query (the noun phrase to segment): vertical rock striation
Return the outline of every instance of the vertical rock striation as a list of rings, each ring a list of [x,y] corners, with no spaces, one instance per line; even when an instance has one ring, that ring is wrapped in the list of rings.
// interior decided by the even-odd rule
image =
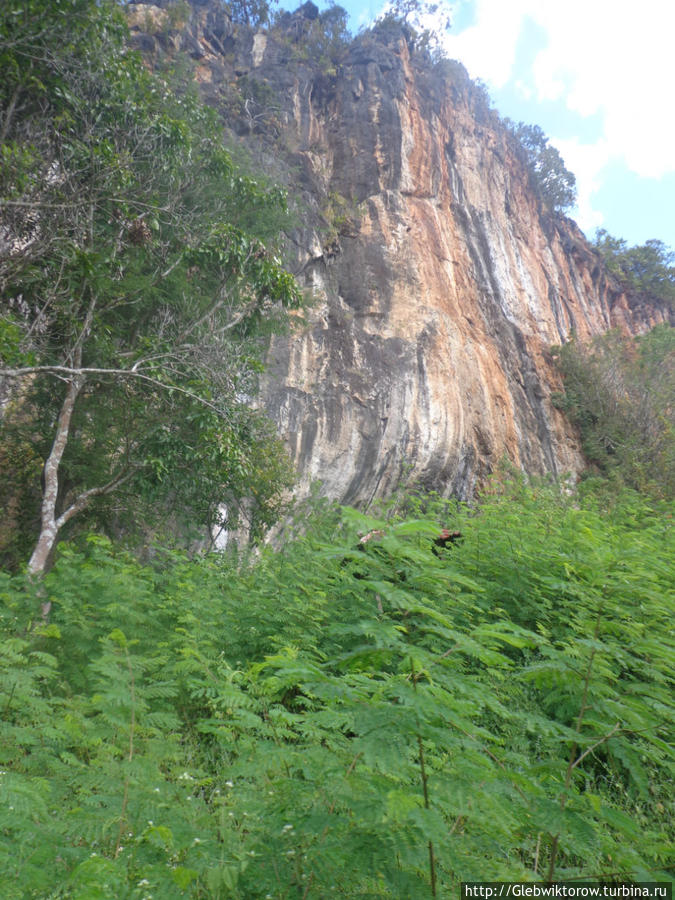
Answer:
[[[355,39],[334,71],[320,71],[297,52],[298,40],[316,8],[309,3],[264,35],[220,21],[211,8],[195,4],[190,27],[177,42],[197,60],[197,75],[211,101],[228,107],[231,127],[302,199],[302,225],[292,236],[295,270],[315,299],[303,325],[286,338],[273,339],[263,391],[264,402],[286,440],[305,487],[318,478],[325,494],[342,502],[366,506],[406,481],[467,498],[504,455],[528,473],[561,473],[581,467],[577,437],[550,400],[560,385],[548,351],[574,331],[583,340],[615,326],[636,334],[666,317],[666,311],[638,305],[618,289],[574,222],[544,210],[529,183],[528,172],[513,139],[460,65],[447,60],[434,66],[415,52],[404,28],[381,28]],[[246,85],[234,115],[227,85]]]

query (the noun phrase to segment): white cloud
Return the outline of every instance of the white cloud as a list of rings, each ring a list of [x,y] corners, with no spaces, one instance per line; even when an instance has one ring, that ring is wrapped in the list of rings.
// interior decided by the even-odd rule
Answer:
[[[365,8],[359,14],[357,19],[357,23],[358,27],[365,26],[369,25],[372,21],[373,17],[369,9]]]
[[[519,79],[519,80],[515,82],[515,87],[520,96],[527,100],[532,100],[534,96],[534,92],[531,86],[523,80]]]
[[[672,110],[675,81],[675,3],[670,0],[643,0],[638,6],[625,0],[456,0],[452,4],[457,13],[472,11],[474,23],[459,33],[456,28],[442,41],[447,54],[464,62],[472,77],[482,79],[497,90],[510,84],[522,98],[558,102],[582,117],[597,116],[602,133],[595,144],[585,144],[578,140],[561,140],[551,133],[551,142],[559,149],[568,168],[577,176],[578,200],[575,218],[587,232],[603,224],[603,216],[593,205],[593,195],[602,185],[604,169],[611,163],[621,165],[639,177],[658,178],[675,171],[675,120]],[[534,33],[538,44],[528,44],[526,39]]]
[[[573,216],[581,228],[588,233],[603,225],[604,219],[602,212],[594,208],[593,195],[602,183],[602,172],[612,158],[612,153],[609,143],[604,139],[592,144],[584,144],[576,139],[568,140],[552,139],[551,143],[559,150],[567,168],[575,174],[577,181],[577,202]]]
[[[497,0],[476,0],[472,3],[465,1],[454,4],[455,8],[460,6],[475,7],[475,24],[459,33],[452,32],[448,34],[443,42],[444,48],[450,57],[461,60],[467,68],[472,77],[481,79],[496,87],[503,87],[508,81],[515,63],[516,47],[530,0],[512,0],[508,3]]]
[[[642,177],[658,177],[675,170],[675,122],[671,114],[673,86],[675,82],[675,53],[671,45],[675,28],[675,3],[658,0],[642,0],[639,8],[623,0],[505,0],[460,0],[454,7],[473,6],[476,23],[459,33],[450,33],[443,44],[448,54],[463,61],[472,76],[482,79],[497,88],[504,87],[514,76],[518,43],[528,18],[538,26],[538,34],[546,44],[536,55],[529,72],[518,71],[521,92],[530,89],[539,100],[558,100],[581,116],[600,115],[606,140],[615,156],[621,158],[631,170]]]

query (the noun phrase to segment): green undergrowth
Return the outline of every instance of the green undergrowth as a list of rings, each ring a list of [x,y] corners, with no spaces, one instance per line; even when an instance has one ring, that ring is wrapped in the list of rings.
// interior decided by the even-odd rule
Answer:
[[[673,547],[672,510],[629,493],[614,498],[610,515],[592,501],[520,482],[486,497],[476,510],[421,500],[412,518],[369,519],[351,510],[318,509],[301,535],[251,561],[215,556],[196,561],[161,553],[144,566],[96,536],[78,549],[66,546],[40,588],[19,577],[1,576],[0,747],[0,859],[4,898],[88,898],[415,898],[456,896],[459,880],[603,878],[655,881],[669,878],[673,832],[672,672]],[[441,525],[463,535],[446,550],[433,546]],[[42,624],[38,608],[46,598],[53,604],[49,624]]]

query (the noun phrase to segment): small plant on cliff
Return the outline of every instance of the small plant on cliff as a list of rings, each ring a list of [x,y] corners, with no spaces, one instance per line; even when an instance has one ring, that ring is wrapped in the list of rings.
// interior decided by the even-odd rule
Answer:
[[[276,5],[277,0],[226,0],[222,3],[225,9],[234,23],[246,25],[255,28],[266,25],[270,20],[272,13],[271,7]]]
[[[310,2],[305,4],[292,16],[287,13],[277,17],[278,30],[277,35],[290,49],[294,59],[305,61],[317,66],[327,75],[334,75],[341,59],[352,38],[348,25],[348,13],[344,8],[331,0],[327,8],[321,11]]]
[[[507,118],[504,123],[516,139],[522,152],[529,171],[532,185],[539,198],[552,212],[564,212],[570,209],[576,201],[576,178],[565,166],[559,151],[550,145],[548,138],[539,126],[526,124],[522,122],[516,124]]]
[[[187,0],[175,0],[166,7],[169,26],[172,29],[180,29],[188,22],[191,14],[191,7]]]

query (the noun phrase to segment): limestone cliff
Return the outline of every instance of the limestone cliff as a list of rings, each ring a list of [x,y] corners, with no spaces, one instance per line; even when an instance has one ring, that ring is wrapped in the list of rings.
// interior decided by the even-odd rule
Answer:
[[[528,473],[578,471],[581,462],[576,435],[550,402],[560,385],[548,351],[574,331],[584,339],[616,325],[634,334],[665,318],[666,311],[639,305],[620,291],[573,222],[544,210],[530,186],[527,169],[515,142],[460,65],[449,61],[434,65],[415,52],[409,34],[402,28],[379,29],[353,40],[334,67],[319,68],[300,51],[302,35],[317,12],[311,3],[267,33],[233,25],[219,8],[194,1],[189,22],[160,36],[147,35],[150,10],[161,25],[165,11],[144,5],[145,26],[135,22],[138,43],[148,52],[162,43],[190,54],[207,98],[222,109],[228,124],[270,170],[299,196],[302,225],[291,235],[292,265],[315,299],[302,328],[272,344],[262,395],[300,470],[304,486],[319,478],[326,495],[347,503],[365,505],[406,481],[467,498],[504,455]]]

